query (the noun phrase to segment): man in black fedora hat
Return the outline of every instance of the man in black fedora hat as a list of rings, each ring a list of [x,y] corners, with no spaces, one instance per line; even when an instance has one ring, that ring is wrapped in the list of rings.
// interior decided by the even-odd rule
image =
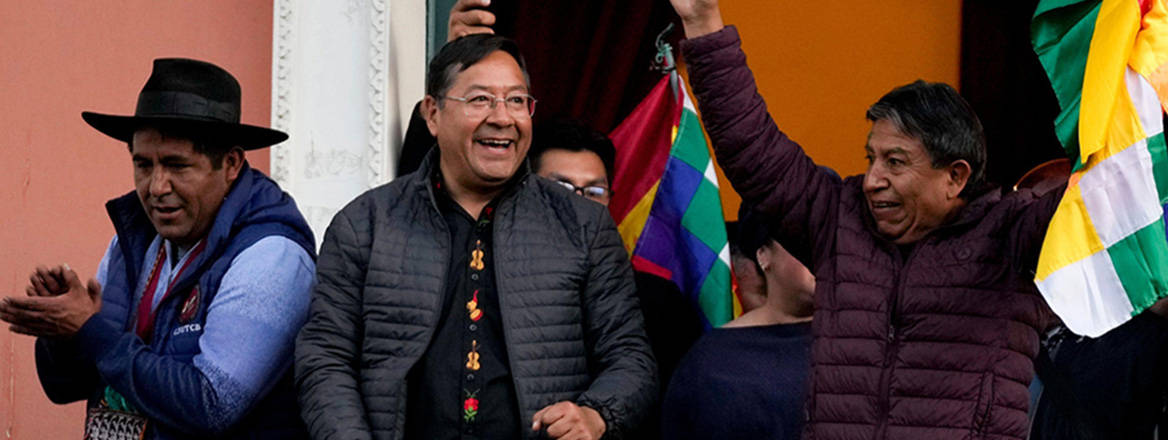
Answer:
[[[56,404],[88,399],[86,438],[257,438],[306,438],[305,428],[299,419],[290,369],[294,337],[306,318],[315,264],[313,235],[291,198],[266,176],[248,166],[243,151],[268,146],[288,138],[283,132],[240,123],[240,86],[228,72],[210,63],[186,59],[158,59],[141,93],[133,117],[84,112],[83,119],[100,132],[127,143],[132,159],[136,190],[105,204],[116,232],[94,278],[85,285],[69,266],[39,267],[31,274],[26,297],[9,297],[0,303],[0,317],[14,332],[35,336],[38,376],[47,395]]]

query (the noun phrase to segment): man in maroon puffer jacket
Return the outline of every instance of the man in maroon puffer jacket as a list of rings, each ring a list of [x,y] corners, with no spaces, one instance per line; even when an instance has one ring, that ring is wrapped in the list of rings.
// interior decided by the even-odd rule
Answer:
[[[1027,436],[1028,385],[1033,375],[1040,334],[1055,320],[1032,282],[1038,251],[1062,191],[1038,198],[1028,191],[1005,194],[984,184],[985,144],[981,124],[966,102],[948,85],[918,81],[890,91],[866,112],[872,126],[865,149],[870,164],[866,174],[839,181],[822,172],[798,146],[777,129],[757,91],[734,27],[723,27],[716,0],[671,0],[683,21],[687,38],[682,45],[694,91],[719,162],[743,199],[777,222],[777,241],[811,268],[817,280],[810,386],[805,437],[819,439],[1021,439]]]

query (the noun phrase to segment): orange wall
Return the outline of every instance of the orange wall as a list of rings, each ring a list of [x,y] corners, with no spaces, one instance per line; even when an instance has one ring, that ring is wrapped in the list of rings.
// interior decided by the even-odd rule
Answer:
[[[894,87],[919,79],[957,84],[959,72],[961,1],[914,1],[900,0],[863,2],[837,0],[817,1],[725,0],[721,4],[724,23],[736,25],[742,37],[744,50],[770,112],[782,130],[801,145],[816,162],[834,168],[842,177],[862,173],[866,166],[862,152],[869,126],[863,115],[867,107]],[[735,220],[740,200],[723,178],[722,182],[725,218]]]
[[[34,264],[68,263],[84,277],[91,277],[113,231],[104,213],[104,201],[133,189],[130,162],[125,146],[89,128],[78,115],[83,109],[125,115],[133,112],[136,95],[149,74],[153,58],[167,56],[193,57],[214,62],[232,72],[243,84],[243,122],[267,125],[270,118],[270,74],[272,27],[271,2],[228,0],[173,1],[143,0],[62,0],[54,1],[0,1],[0,170],[0,296],[21,295]],[[32,338],[14,335],[0,328],[0,438],[23,439],[81,438],[84,407],[80,403],[62,407],[51,404],[41,390],[35,374]],[[267,170],[269,153],[248,153],[252,165]]]

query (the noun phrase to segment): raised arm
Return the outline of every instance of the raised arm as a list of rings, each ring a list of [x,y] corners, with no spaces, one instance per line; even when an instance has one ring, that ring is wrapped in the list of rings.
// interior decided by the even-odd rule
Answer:
[[[734,188],[757,212],[776,221],[779,242],[794,255],[811,268],[812,246],[827,242],[823,239],[830,230],[831,211],[837,204],[841,186],[839,178],[817,167],[797,144],[778,129],[757,89],[753,75],[748,67],[737,31],[733,26],[723,27],[715,2],[699,0],[673,0],[686,23],[686,36],[697,35],[681,42],[682,53],[689,70],[689,79],[700,109],[703,124],[711,140],[718,161]]]

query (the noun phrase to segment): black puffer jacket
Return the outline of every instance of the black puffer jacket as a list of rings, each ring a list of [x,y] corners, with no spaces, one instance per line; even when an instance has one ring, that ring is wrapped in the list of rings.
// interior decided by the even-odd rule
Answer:
[[[607,423],[607,438],[616,438],[635,425],[652,402],[656,388],[655,364],[644,332],[630,265],[613,221],[601,205],[585,200],[542,178],[528,174],[498,205],[493,228],[496,276],[510,367],[517,393],[521,426],[529,426],[536,410],[565,399],[596,409]],[[436,205],[428,177],[438,158],[433,153],[418,171],[362,194],[336,215],[328,229],[321,249],[309,319],[297,341],[295,370],[303,416],[314,438],[401,439],[406,409],[406,374],[429,346],[439,320],[451,246],[448,229]]]

